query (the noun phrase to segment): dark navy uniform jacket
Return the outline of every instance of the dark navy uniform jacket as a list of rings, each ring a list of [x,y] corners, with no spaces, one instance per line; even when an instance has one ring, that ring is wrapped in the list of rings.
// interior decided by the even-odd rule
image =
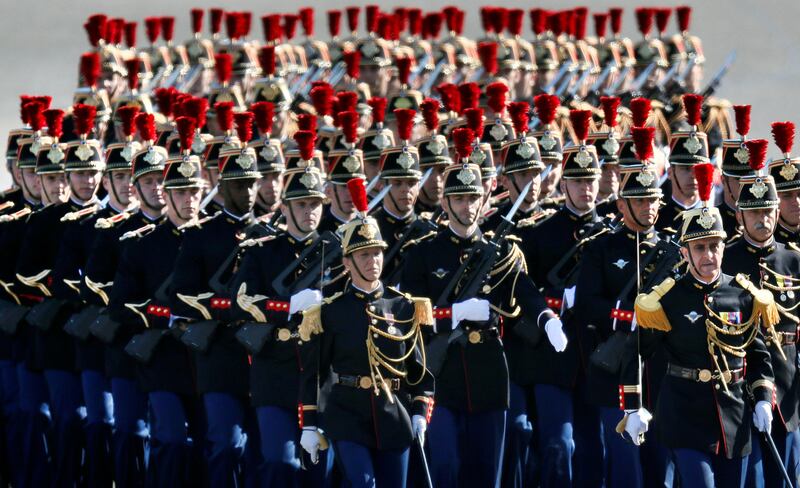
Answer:
[[[788,229],[779,223],[774,236],[776,241],[785,244],[793,243],[800,246],[800,232],[792,231]]]

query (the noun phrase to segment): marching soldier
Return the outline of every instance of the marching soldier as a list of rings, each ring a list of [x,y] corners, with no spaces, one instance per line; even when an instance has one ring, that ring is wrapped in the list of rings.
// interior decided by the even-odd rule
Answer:
[[[202,411],[196,401],[192,369],[189,355],[185,347],[178,339],[180,329],[172,326],[169,303],[170,276],[183,238],[182,226],[197,219],[202,190],[204,186],[199,159],[187,149],[181,155],[169,158],[165,163],[164,178],[167,206],[166,219],[156,226],[134,232],[138,238],[123,248],[110,296],[110,317],[121,324],[121,328],[132,332],[133,337],[124,349],[137,360],[137,379],[140,389],[147,394],[151,413],[151,444],[146,484],[156,486],[197,486],[205,478],[201,444],[188,445],[188,439],[204,439]],[[194,128],[194,119],[178,117],[176,122],[182,129],[184,142],[191,139]],[[162,154],[155,147],[152,152]]]
[[[751,443],[751,420],[760,432],[769,432],[773,417],[774,385],[769,353],[764,343],[764,337],[774,334],[779,315],[771,293],[760,289],[743,274],[732,277],[722,272],[725,233],[719,211],[708,203],[711,191],[713,168],[709,163],[697,164],[698,189],[702,206],[684,214],[681,236],[681,254],[688,264],[688,272],[678,279],[659,277],[651,291],[637,296],[635,307],[636,321],[640,329],[638,340],[628,341],[619,391],[620,407],[627,412],[617,431],[628,434],[635,444],[642,443],[650,418],[658,419],[655,431],[658,439],[672,451],[681,485],[690,487],[743,486],[743,478]],[[644,358],[661,349],[668,359],[667,373],[663,380],[654,414],[641,407],[640,355]]]
[[[445,168],[452,163],[449,153],[447,139],[439,133],[440,119],[439,115],[440,103],[437,99],[427,98],[420,105],[423,121],[428,132],[427,136],[417,140],[415,144],[419,153],[420,165],[420,170],[425,173],[430,167],[432,171],[426,181],[421,185],[415,207],[418,215],[427,212],[432,214],[441,210],[441,202],[443,186],[443,173]]]
[[[254,115],[255,124],[258,128],[261,137],[248,145],[256,152],[258,168],[261,174],[254,212],[256,217],[267,215],[273,216],[279,207],[283,183],[283,172],[285,168],[285,160],[280,139],[272,138],[274,111],[274,106],[271,102],[261,101],[252,104],[250,108]]]
[[[597,215],[601,217],[617,213],[616,204],[618,197],[621,163],[619,157],[620,147],[618,128],[618,110],[621,100],[617,97],[600,97],[601,107],[603,111],[603,119],[608,132],[593,132],[589,137],[589,142],[595,146],[600,161],[601,173],[596,207]]]
[[[796,303],[794,288],[800,277],[800,255],[795,245],[778,244],[774,238],[777,221],[779,200],[773,176],[761,176],[760,171],[764,164],[768,142],[764,139],[747,141],[749,164],[755,175],[740,178],[741,188],[737,202],[737,215],[742,231],[742,238],[730,245],[725,251],[725,259],[722,266],[723,273],[733,276],[742,273],[758,287],[768,289],[775,295],[781,318],[774,326],[775,334],[763,337],[770,355],[774,376],[777,415],[773,419],[772,437],[777,438],[776,446],[787,471],[795,473],[797,463],[790,464],[790,457],[800,449],[800,434],[798,430],[798,405],[800,401],[797,394],[797,359],[796,342],[797,324],[792,313]],[[762,463],[765,486],[780,486],[783,482],[783,476],[775,460],[768,460]],[[770,451],[769,446],[762,442],[755,446],[750,460],[757,464],[757,459]]]
[[[800,159],[792,157],[790,153],[794,140],[795,127],[793,122],[773,122],[772,128],[773,137],[782,154],[782,158],[774,158],[769,165],[769,172],[775,182],[779,198],[779,217],[778,226],[775,233],[775,239],[784,244],[794,243],[800,245]]]
[[[412,297],[382,283],[380,279],[383,251],[387,248],[375,219],[367,216],[367,198],[362,179],[355,179],[349,184],[359,216],[340,229],[345,266],[350,280],[345,289],[304,312],[299,331],[301,339],[309,340],[312,334],[319,335],[318,340],[304,350],[309,366],[304,383],[300,421],[303,429],[300,443],[315,461],[322,443],[320,429],[332,442],[345,479],[353,487],[374,485],[405,488],[410,448],[415,437],[421,449],[433,406],[434,378],[426,368],[421,328],[433,322],[429,299]],[[329,394],[319,390],[330,379],[333,385]],[[325,403],[325,411],[318,415],[320,400]]]
[[[750,105],[735,105],[734,109],[737,123],[737,129],[741,138],[722,141],[722,177],[723,199],[719,206],[723,221],[723,226],[730,240],[739,232],[739,224],[737,220],[737,202],[740,190],[740,179],[754,174],[752,169],[748,164],[748,151],[746,147],[746,142],[750,124]]]
[[[331,205],[326,209],[319,225],[319,232],[329,231],[333,232],[341,225],[351,220],[355,213],[352,201],[346,185],[351,178],[366,178],[363,160],[363,152],[357,149],[351,157],[350,149],[344,151],[336,150],[329,153],[330,161],[327,170],[327,176],[324,187],[325,194]],[[360,152],[362,157],[358,157]]]
[[[524,316],[526,327],[551,329],[555,334],[562,329],[560,320],[546,305],[542,297],[525,272],[524,257],[516,244],[502,236],[485,237],[478,228],[477,221],[483,202],[483,190],[479,166],[469,163],[474,136],[468,128],[458,128],[453,132],[460,163],[448,167],[445,173],[444,208],[450,224],[408,251],[400,287],[411,294],[437,300],[434,315],[436,322],[429,340],[427,357],[437,384],[437,406],[431,419],[429,446],[431,475],[436,486],[499,486],[501,462],[509,397],[508,372],[501,339],[502,317],[514,318]],[[493,265],[483,270],[471,269],[469,277],[457,275],[461,261],[475,246],[499,246],[499,253]],[[477,289],[472,296],[444,293],[449,289],[463,290],[465,286]],[[458,445],[483,446],[481,450],[460,451]]]
[[[96,323],[101,329],[90,328],[91,333],[104,344],[104,371],[110,382],[114,413],[114,429],[111,444],[115,485],[121,487],[145,486],[146,478],[148,440],[149,436],[148,423],[147,395],[136,385],[136,361],[123,350],[134,334],[132,326],[110,320],[110,302],[115,276],[124,248],[137,238],[161,224],[165,218],[166,204],[163,186],[163,173],[168,156],[166,149],[153,144],[156,137],[154,115],[139,113],[134,121],[144,146],[132,140],[108,149],[107,168],[130,166],[131,181],[138,204],[138,210],[131,210],[97,222],[98,231],[85,266],[81,297],[89,304],[108,309],[101,315],[107,319]],[[124,162],[126,154],[130,154],[130,163]],[[126,109],[122,106],[118,111],[124,114]]]

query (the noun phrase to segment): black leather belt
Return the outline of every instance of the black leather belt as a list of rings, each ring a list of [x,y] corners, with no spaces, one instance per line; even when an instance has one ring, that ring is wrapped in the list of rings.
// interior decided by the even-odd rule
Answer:
[[[472,344],[476,344],[484,342],[487,338],[495,338],[499,337],[499,330],[494,327],[486,329],[475,329],[469,330],[468,328],[467,337],[468,341]]]
[[[777,331],[776,333],[781,346],[796,344],[798,335],[796,332],[783,332]],[[765,338],[766,345],[769,346],[773,342],[771,337],[768,334]]]
[[[370,389],[374,387],[371,376],[337,375],[336,384],[338,384],[349,387],[363,389]],[[391,391],[398,391],[400,388],[400,378],[393,378],[388,380]],[[377,380],[379,389],[382,387],[381,380]]]
[[[698,382],[706,383],[714,379],[719,379],[721,375],[713,373],[711,369],[686,368],[672,364],[668,364],[667,371],[668,375],[680,378],[691,380]],[[744,375],[744,368],[727,371],[722,373],[722,378],[725,383],[737,382],[743,379]]]

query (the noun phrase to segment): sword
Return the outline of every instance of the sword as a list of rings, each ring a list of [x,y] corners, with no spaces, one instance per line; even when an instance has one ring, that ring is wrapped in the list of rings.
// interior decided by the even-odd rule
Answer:
[[[380,180],[380,176],[379,174],[375,176],[374,176],[372,180],[369,181],[365,188],[365,190],[366,194],[369,194],[376,187]]]
[[[617,93],[630,72],[632,71],[633,67],[632,65],[627,65],[620,74],[618,79],[610,86],[604,91],[604,96],[612,96]]]
[[[209,191],[209,192],[206,196],[201,203],[200,208],[200,210],[203,210],[213,199],[217,194],[219,190],[218,185],[217,185]]]
[[[411,86],[418,76],[424,71],[430,57],[430,55],[426,53],[422,59],[418,63],[417,68],[410,73],[408,81],[408,85]]]
[[[725,61],[713,78],[709,82],[705,89],[699,93],[704,96],[704,101],[715,92],[722,79],[729,69],[735,60],[737,55],[736,51],[732,51],[726,58]]]
[[[792,486],[792,481],[783,463],[774,441],[769,432],[761,432],[761,434],[768,445],[772,460],[778,467],[787,485],[785,486]],[[751,388],[747,385],[746,391],[750,401],[751,409],[755,414],[755,399]]]
[[[434,69],[421,87],[420,90],[423,95],[427,96],[429,95],[434,84],[438,78],[439,74],[443,71],[445,67],[449,63],[446,56],[439,61]]]
[[[420,463],[422,468],[422,474],[424,475],[425,483],[426,488],[433,488],[433,484],[427,459],[421,440],[418,435],[414,440],[414,444],[417,448],[418,454],[420,459]]]
[[[381,201],[388,193],[393,185],[385,185],[381,190],[368,204],[367,213],[370,213]]]

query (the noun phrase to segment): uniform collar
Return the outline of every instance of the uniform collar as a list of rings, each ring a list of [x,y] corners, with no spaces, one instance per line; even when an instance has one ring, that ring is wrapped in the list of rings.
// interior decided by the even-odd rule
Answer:
[[[672,204],[681,209],[686,210],[692,209],[698,207],[701,203],[701,201],[698,197],[698,199],[695,203],[688,206],[686,206],[681,203],[677,200],[675,198],[672,194],[671,199]]]
[[[782,224],[779,220],[778,227],[775,233],[778,233],[783,236],[789,238],[797,237],[798,233],[798,232],[789,229],[782,225]]]
[[[650,240],[657,236],[656,235],[655,231],[651,228],[649,230],[638,233],[640,240]],[[634,240],[636,239],[636,235],[637,233],[626,226],[624,229],[624,233],[629,239]]]
[[[448,225],[447,230],[449,237],[450,241],[457,245],[469,245],[473,244],[481,239],[482,235],[480,228],[476,228],[472,235],[468,237],[463,237],[458,234],[454,231],[450,225]]]
[[[717,289],[722,283],[722,273],[720,272],[716,278],[716,279],[709,283],[706,283],[702,281],[697,279],[691,272],[687,272],[686,275],[693,289],[702,291],[704,293],[708,293],[712,291]]]
[[[581,223],[586,223],[594,221],[596,218],[596,207],[589,211],[581,215],[580,215],[573,211],[570,207],[565,205],[564,207],[566,214],[571,221]]]
[[[227,209],[223,208],[223,216],[226,222],[230,224],[242,224],[246,225],[251,223],[253,220],[253,216],[252,211],[240,216],[235,215]]]
[[[286,234],[287,241],[294,246],[304,247],[310,245],[315,242],[318,235],[317,231],[315,230],[303,238],[299,239],[293,236],[287,231]]]
[[[743,235],[742,238],[746,248],[750,254],[753,254],[759,256],[765,256],[769,255],[773,253],[775,249],[775,241],[774,236],[769,243],[763,246],[759,246],[754,243],[745,235]]]
[[[416,216],[414,211],[409,212],[406,216],[397,216],[392,212],[385,206],[383,206],[382,209],[385,214],[385,217],[388,222],[393,224],[398,223],[402,223],[407,224],[414,220]]]
[[[384,289],[383,284],[379,284],[377,288],[371,292],[365,291],[359,288],[351,282],[349,286],[350,286],[352,292],[356,297],[365,301],[370,302],[374,301],[383,297],[384,293]]]

